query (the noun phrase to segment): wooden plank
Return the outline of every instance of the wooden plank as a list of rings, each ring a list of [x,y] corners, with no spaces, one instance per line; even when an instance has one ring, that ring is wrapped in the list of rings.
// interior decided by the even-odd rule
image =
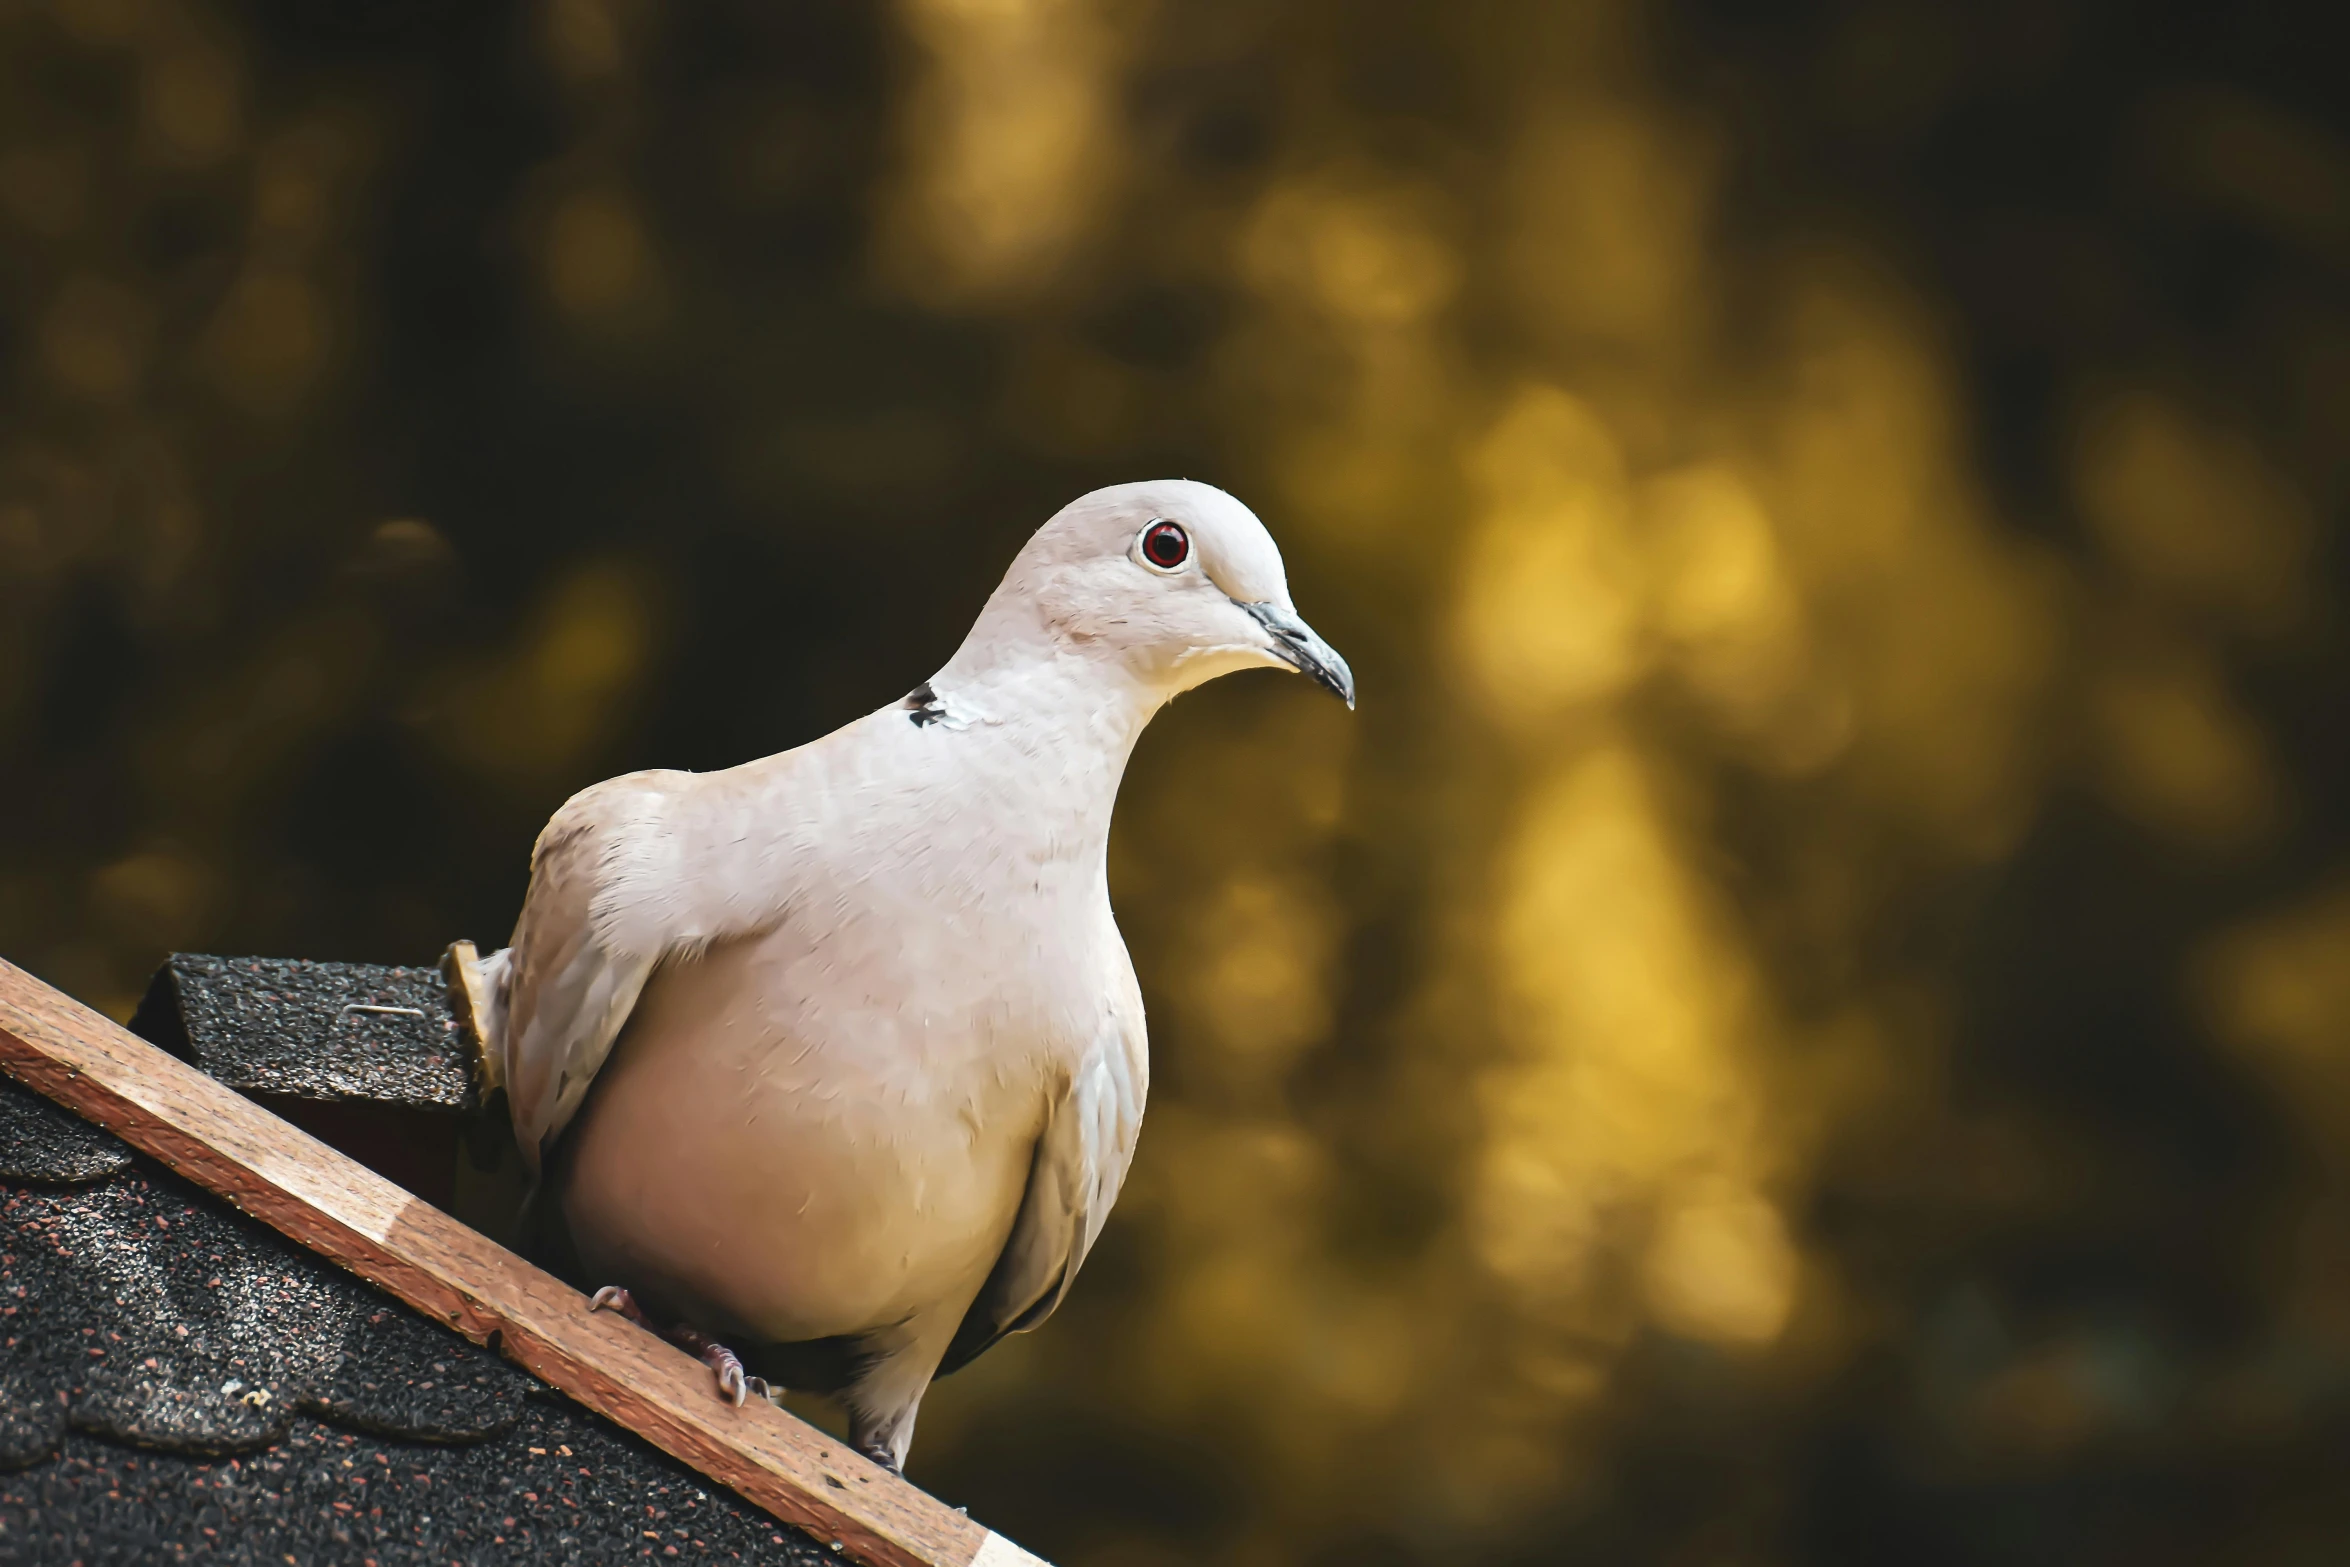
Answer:
[[[243,1097],[0,959],[0,1070],[112,1132],[152,1158],[476,1342],[494,1345],[533,1374],[770,1512],[872,1567],[1044,1567],[1038,1559],[795,1418],[760,1401],[738,1410],[717,1397],[709,1370],[677,1348],[609,1313],[592,1313],[580,1293]]]

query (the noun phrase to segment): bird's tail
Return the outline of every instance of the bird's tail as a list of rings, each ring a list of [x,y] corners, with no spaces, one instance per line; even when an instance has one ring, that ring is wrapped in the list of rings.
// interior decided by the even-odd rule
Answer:
[[[478,955],[471,941],[454,942],[443,955],[442,966],[452,1005],[471,1037],[475,1055],[475,1074],[482,1101],[486,1104],[506,1083],[505,1027],[511,982],[510,963],[511,948],[501,949],[485,958]]]
[[[458,941],[446,951],[441,964],[452,1009],[468,1036],[481,1114],[469,1123],[463,1143],[456,1216],[500,1243],[518,1249],[531,1228],[537,1178],[528,1169],[513,1136],[506,1096],[506,1024],[511,983],[511,948],[481,958],[470,942]]]

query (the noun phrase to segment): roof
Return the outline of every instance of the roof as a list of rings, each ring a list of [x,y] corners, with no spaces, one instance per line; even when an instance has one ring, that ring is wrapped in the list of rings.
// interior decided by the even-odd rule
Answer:
[[[454,1115],[481,1109],[469,1044],[438,968],[184,954],[173,954],[157,972],[130,1026],[133,1031],[249,1096],[328,1102],[356,1102]]]
[[[177,955],[158,976],[136,1021],[164,1050],[0,962],[0,1562],[375,1562],[676,1560],[865,1561],[880,1567],[1043,1567],[1039,1560],[776,1408],[724,1404],[699,1362],[582,1297],[417,1195],[488,1138],[470,1037],[431,970]]]
[[[0,1472],[0,1550],[0,1561],[152,1563],[189,1555],[223,1563],[600,1562],[628,1559],[833,1563],[832,1553],[492,1354],[309,1253],[46,1101],[0,1081]]]

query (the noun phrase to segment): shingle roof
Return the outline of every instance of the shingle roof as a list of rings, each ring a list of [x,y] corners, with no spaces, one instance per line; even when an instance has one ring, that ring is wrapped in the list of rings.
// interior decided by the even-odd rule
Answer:
[[[812,1541],[873,1567],[1045,1567],[1041,1560],[777,1408],[716,1399],[705,1367],[451,1216],[470,1205],[492,1220],[507,1208],[499,1115],[421,1101],[417,1082],[477,1069],[468,991],[436,992],[425,970],[176,957],[139,1019],[161,1049],[0,959],[0,1071],[45,1098],[15,1098],[4,1141],[22,1170],[0,1177],[0,1193],[69,1266],[43,1279],[39,1331],[7,1332],[5,1371],[24,1385],[0,1401],[36,1476],[84,1440],[171,1442],[170,1452],[218,1461],[221,1441],[299,1446],[313,1421],[394,1442],[439,1439],[437,1464],[477,1443],[506,1445],[503,1472],[527,1472],[533,1443],[513,1438],[545,1409],[616,1442],[631,1466],[602,1478],[644,1498],[614,1505],[653,1515],[711,1501],[743,1524],[743,1546],[806,1553]],[[205,1262],[247,1261],[254,1288],[222,1297],[228,1283],[141,1290],[121,1280],[166,1278],[163,1237],[198,1233],[200,1213],[226,1223]],[[416,1426],[422,1398],[454,1413],[473,1406],[446,1383],[511,1374],[500,1353],[529,1376],[513,1429]],[[439,1349],[396,1376],[365,1373],[393,1321],[424,1331]],[[126,1211],[55,1207],[55,1188],[76,1183],[94,1193],[124,1182],[144,1198]],[[521,1555],[490,1540],[505,1559],[565,1559],[561,1528]],[[378,1559],[437,1561],[422,1510],[408,1552]],[[10,1528],[31,1528],[42,1505],[20,1486],[0,1508],[21,1508]],[[691,1532],[659,1544],[664,1559],[720,1543]],[[130,1150],[71,1122],[54,1105],[119,1135]],[[396,1381],[408,1390],[408,1425],[391,1418]],[[0,1538],[0,1561],[53,1559],[46,1548],[25,1557]],[[133,1497],[119,1482],[102,1490],[109,1506]],[[149,1559],[130,1546],[106,1545],[114,1559]],[[524,1486],[545,1505],[562,1506],[557,1492]],[[104,1474],[78,1494],[97,1507]],[[12,1269],[38,1251],[9,1249]]]
[[[476,1111],[481,1103],[464,1038],[437,968],[174,953],[155,975],[130,1028],[241,1092],[260,1097],[369,1104],[454,1114]]]
[[[191,1558],[224,1563],[591,1563],[630,1559],[831,1563],[831,1553],[491,1354],[301,1249],[44,1100],[0,1080],[0,1472],[0,1563],[149,1563]]]

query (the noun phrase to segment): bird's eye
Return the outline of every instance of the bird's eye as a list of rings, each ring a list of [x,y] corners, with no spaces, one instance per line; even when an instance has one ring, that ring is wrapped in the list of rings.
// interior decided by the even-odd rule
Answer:
[[[1145,561],[1161,570],[1171,571],[1181,566],[1188,558],[1190,547],[1187,535],[1181,527],[1171,522],[1155,521],[1141,535],[1140,548]]]

